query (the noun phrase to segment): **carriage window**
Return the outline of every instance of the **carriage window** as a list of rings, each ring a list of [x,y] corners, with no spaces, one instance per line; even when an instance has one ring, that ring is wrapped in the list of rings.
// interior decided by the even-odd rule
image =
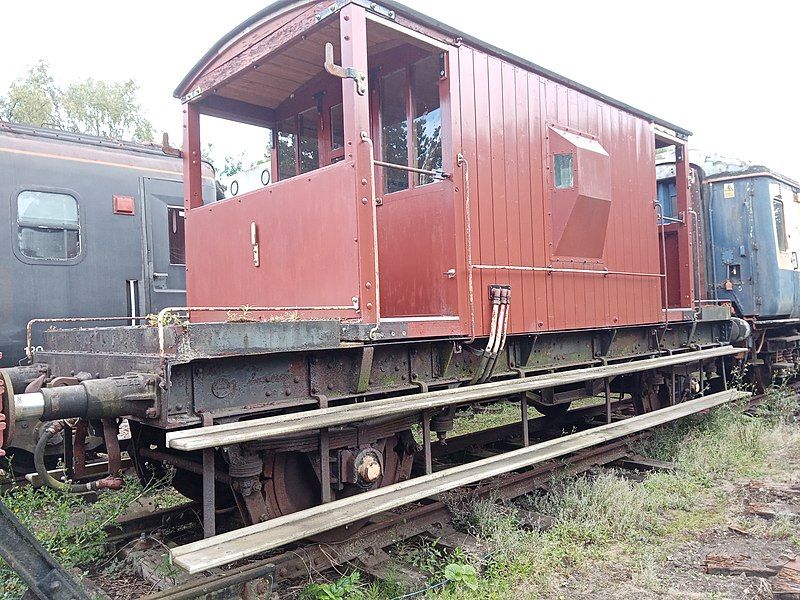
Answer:
[[[554,155],[554,185],[556,189],[563,189],[572,188],[574,184],[573,171],[573,155],[570,153],[564,153]]]
[[[382,124],[383,158],[386,162],[403,165],[408,165],[408,146],[407,142],[408,128],[408,121],[406,111],[406,73],[404,69],[385,75],[381,81],[381,118]],[[385,192],[390,193],[408,188],[408,176],[406,171],[395,169],[385,169]]]
[[[779,251],[784,252],[788,251],[788,243],[785,226],[784,211],[784,206],[782,200],[775,198],[773,200],[773,210],[775,226]]]
[[[78,204],[76,198],[68,194],[34,191],[22,191],[17,197],[17,214],[18,246],[21,253],[27,258],[47,260],[65,260],[77,257],[81,250]]]
[[[297,140],[295,118],[291,117],[278,124],[277,135],[278,171],[279,179],[282,180],[294,177],[297,173],[297,161],[296,150]]]
[[[185,264],[185,244],[184,221],[184,208],[171,206],[167,208],[168,214],[168,242],[169,248],[170,264],[175,265],[181,265]]]
[[[412,87],[413,111],[413,134],[417,168],[427,170],[440,170],[442,166],[442,156],[441,115],[439,91],[440,68],[438,55],[433,55],[414,63],[412,72],[413,82]],[[417,174],[415,184],[422,185],[436,181],[432,176],[423,174]]]
[[[340,149],[344,147],[344,135],[343,112],[343,105],[340,103],[330,108],[330,113],[331,149],[334,150]]]
[[[300,143],[300,172],[305,173],[319,168],[320,164],[319,155],[318,125],[319,117],[319,111],[315,108],[311,108],[299,114],[298,119]]]

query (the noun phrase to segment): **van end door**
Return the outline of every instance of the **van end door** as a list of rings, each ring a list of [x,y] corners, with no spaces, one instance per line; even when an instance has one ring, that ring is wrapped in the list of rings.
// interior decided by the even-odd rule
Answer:
[[[184,306],[186,281],[185,268],[183,185],[181,181],[147,178],[142,178],[143,186],[144,209],[143,213],[145,238],[144,242],[145,248],[144,270],[145,278],[145,313],[156,313],[167,306]]]

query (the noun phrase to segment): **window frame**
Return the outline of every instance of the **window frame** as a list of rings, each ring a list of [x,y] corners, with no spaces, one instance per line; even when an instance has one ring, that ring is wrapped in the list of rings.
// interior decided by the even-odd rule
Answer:
[[[412,91],[414,84],[414,65],[431,56],[439,57],[444,55],[444,63],[448,65],[448,52],[444,50],[430,52],[417,48],[397,56],[390,56],[383,60],[376,59],[377,66],[369,71],[372,93],[377,97],[371,104],[371,120],[373,124],[373,139],[376,140],[375,147],[380,149],[380,160],[385,161],[384,151],[382,100],[382,78],[402,70],[405,75],[404,93],[405,91],[406,121],[408,125],[407,140],[408,166],[416,168],[417,156],[416,141],[413,130],[415,106]],[[447,152],[451,130],[446,104],[449,97],[449,76],[438,77],[440,111],[441,109],[442,170],[446,172]],[[380,168],[375,190],[380,190],[381,196],[405,192],[442,182],[438,179],[420,184],[416,172],[406,171],[408,184],[406,188],[392,192],[386,191],[386,168]]]
[[[789,252],[789,242],[786,227],[786,218],[785,205],[783,200],[780,196],[776,196],[771,199],[772,219],[776,237],[776,248],[779,253],[783,253],[785,254]],[[776,203],[780,205],[781,219],[781,227],[779,229],[775,211],[776,207]]]
[[[346,154],[344,145],[333,150],[331,142],[331,109],[340,104],[342,105],[342,115],[344,120],[344,106],[341,80],[325,73],[323,77],[316,77],[291,96],[275,110],[276,114],[275,124],[272,134],[272,159],[273,183],[290,180],[295,177],[308,174],[345,159]],[[300,115],[315,108],[317,112],[317,150],[319,165],[318,169],[302,172],[300,150]],[[278,125],[289,120],[293,122],[296,134],[295,155],[295,174],[290,177],[280,178],[278,167]]]
[[[169,204],[166,206],[167,210],[167,224],[168,230],[167,241],[169,260],[169,266],[186,266],[186,255],[185,218],[185,207],[181,205],[173,205]],[[172,227],[170,216],[173,211],[177,211],[183,214],[181,218],[183,219],[183,257],[184,261],[179,263],[175,262],[172,262],[172,247],[170,243],[173,235],[171,231]]]
[[[553,188],[556,190],[570,190],[575,188],[576,170],[576,159],[575,152],[558,152],[553,154]],[[570,156],[570,185],[558,185],[559,174],[560,172],[557,163],[557,159],[561,156]]]
[[[86,230],[84,212],[82,208],[83,201],[81,195],[73,189],[35,185],[23,185],[17,187],[12,193],[10,202],[11,212],[10,226],[11,230],[12,251],[17,259],[24,263],[34,265],[69,266],[77,264],[83,261],[87,252],[85,234]],[[76,202],[78,214],[78,242],[79,248],[78,253],[75,257],[62,259],[56,258],[36,258],[25,255],[19,246],[19,209],[18,204],[20,195],[26,192],[33,192],[71,196]]]

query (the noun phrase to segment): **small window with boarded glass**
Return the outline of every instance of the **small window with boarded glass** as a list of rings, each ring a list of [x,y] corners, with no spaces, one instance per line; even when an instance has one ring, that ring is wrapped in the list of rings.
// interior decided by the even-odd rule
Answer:
[[[278,171],[279,181],[293,177],[297,174],[297,157],[296,152],[297,138],[295,118],[291,117],[278,124],[277,133],[277,147]]]
[[[17,197],[17,216],[18,248],[22,255],[30,259],[49,260],[69,260],[77,257],[81,251],[80,225],[77,199],[70,194],[36,191],[21,191]]]
[[[775,197],[773,200],[773,211],[778,247],[779,251],[784,252],[788,251],[788,241],[785,227],[784,208],[783,201]]]
[[[184,217],[184,211],[183,207],[176,207],[170,206],[168,209],[168,242],[169,248],[170,264],[175,265],[181,265],[185,264],[185,240]]]
[[[306,173],[318,169],[320,165],[319,155],[318,134],[319,111],[315,108],[311,108],[299,114],[298,118],[300,145],[300,173]]]
[[[573,155],[570,153],[563,153],[554,155],[554,185],[556,189],[563,189],[572,188],[574,184]]]

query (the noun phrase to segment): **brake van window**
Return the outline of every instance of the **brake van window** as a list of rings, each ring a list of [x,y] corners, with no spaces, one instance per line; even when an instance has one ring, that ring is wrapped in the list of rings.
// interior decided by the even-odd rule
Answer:
[[[17,197],[17,222],[19,251],[27,258],[46,260],[65,260],[77,257],[80,253],[81,245],[78,203],[75,197],[68,194],[36,191],[22,191]]]

